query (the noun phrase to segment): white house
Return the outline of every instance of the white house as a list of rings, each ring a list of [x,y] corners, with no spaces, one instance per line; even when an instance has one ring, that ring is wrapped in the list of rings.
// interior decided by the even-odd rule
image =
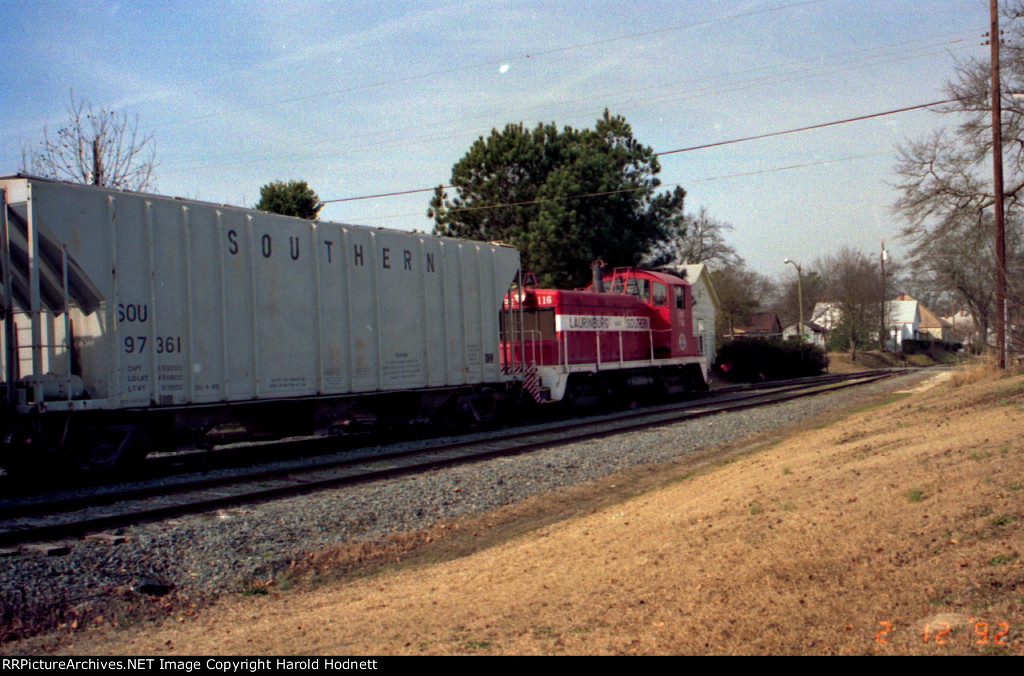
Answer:
[[[920,331],[921,315],[919,302],[902,293],[897,300],[887,302],[885,322],[887,334],[886,349],[893,351],[901,351],[903,340],[920,340],[922,336]]]
[[[887,301],[885,307],[885,322],[887,338],[886,350],[901,351],[903,340],[918,340],[923,337],[920,329],[921,315],[919,302],[902,293],[897,300]],[[815,305],[810,322],[820,327],[823,331],[823,340],[827,343],[827,335],[838,326],[842,318],[842,311],[837,303],[820,303]]]
[[[814,324],[820,327],[826,336],[825,340],[827,341],[827,335],[838,326],[843,315],[837,303],[820,302],[815,304],[809,321]]]
[[[820,348],[825,349],[827,333],[823,327],[809,320],[804,320],[803,339]],[[798,327],[798,322],[793,322],[782,329],[782,337],[785,339],[795,339],[799,336]]]
[[[714,365],[716,345],[715,336],[716,319],[719,305],[719,300],[711,280],[707,266],[702,263],[696,264],[674,266],[670,271],[690,283],[691,289],[694,332],[701,346],[701,354],[705,360],[710,373]]]

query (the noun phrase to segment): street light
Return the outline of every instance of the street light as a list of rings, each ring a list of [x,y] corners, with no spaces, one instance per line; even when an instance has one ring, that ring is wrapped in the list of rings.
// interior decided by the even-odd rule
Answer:
[[[804,330],[802,295],[802,267],[798,264],[787,257],[783,264],[793,264],[797,270],[798,280],[798,298],[799,314],[798,335],[801,342],[804,338],[803,334]]]

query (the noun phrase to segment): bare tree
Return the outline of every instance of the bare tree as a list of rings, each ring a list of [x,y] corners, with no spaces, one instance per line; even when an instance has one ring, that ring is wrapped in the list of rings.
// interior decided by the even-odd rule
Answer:
[[[670,223],[666,227],[667,237],[655,245],[642,263],[651,267],[660,267],[686,264],[707,263],[718,269],[743,266],[744,262],[735,249],[725,241],[725,233],[733,229],[732,225],[717,220],[710,216],[703,206],[697,214],[686,214]]]
[[[857,348],[862,349],[877,336],[881,320],[882,290],[880,271],[867,255],[860,251],[844,246],[838,253],[817,260],[814,265],[825,286],[825,299],[835,304],[840,314],[839,326],[833,329],[830,342],[840,340],[848,345],[852,359],[856,360]]]
[[[945,90],[952,102],[939,111],[955,119],[956,123],[923,139],[906,141],[898,150],[899,158],[895,169],[900,177],[896,186],[902,193],[893,208],[906,222],[901,234],[911,245],[909,267],[917,278],[929,279],[954,295],[968,308],[983,331],[994,320],[994,255],[992,247],[995,197],[992,186],[992,148],[990,82],[991,67],[988,59],[973,59],[961,63]],[[1012,324],[1020,325],[1024,310],[1024,296],[1017,281],[1024,272],[1020,222],[1024,216],[1024,100],[1012,94],[1024,91],[1024,23],[1014,20],[1024,17],[1024,0],[1005,3],[1003,14],[1009,20],[1000,62],[1005,205],[1008,296]]]
[[[777,292],[772,302],[771,307],[780,318],[784,327],[790,324],[797,324],[801,315],[807,320],[811,319],[815,304],[825,295],[824,283],[819,274],[813,270],[805,270],[799,279],[790,271],[779,275],[776,285]],[[800,303],[801,299],[803,303],[802,309]]]
[[[736,326],[741,326],[750,321],[752,314],[765,308],[775,292],[774,284],[768,277],[747,268],[742,263],[711,271],[712,282],[719,300],[719,311],[717,317],[720,324],[716,329],[719,336],[732,336]]]
[[[71,92],[67,108],[68,120],[53,136],[45,126],[43,140],[35,145],[24,145],[22,151],[22,170],[41,177],[102,186],[141,191],[153,188],[155,184],[155,142],[152,136],[139,133],[137,116],[131,120],[126,113],[117,113],[104,107],[95,112],[91,104],[76,98]]]

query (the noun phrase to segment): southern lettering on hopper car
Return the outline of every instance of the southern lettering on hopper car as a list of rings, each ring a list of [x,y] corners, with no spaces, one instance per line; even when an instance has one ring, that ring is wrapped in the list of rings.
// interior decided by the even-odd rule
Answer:
[[[398,269],[413,272],[417,256],[411,249],[393,250],[389,247],[382,247],[379,252],[380,269],[385,270]],[[265,232],[259,239],[260,255],[265,259],[272,258],[274,254],[273,235]],[[363,245],[355,243],[352,247],[351,265],[361,267],[367,265],[366,255]],[[236,256],[241,253],[238,231],[231,229],[226,234],[229,254]],[[301,238],[288,236],[288,255],[291,260],[298,261],[301,257]],[[426,253],[420,263],[425,272],[436,273],[435,253]],[[322,243],[328,264],[335,263],[334,247],[339,242],[324,239]]]

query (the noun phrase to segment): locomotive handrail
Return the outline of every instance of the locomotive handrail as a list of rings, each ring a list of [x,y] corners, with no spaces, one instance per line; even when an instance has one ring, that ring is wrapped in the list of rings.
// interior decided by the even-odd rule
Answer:
[[[616,334],[619,341],[618,362],[620,366],[625,364],[623,338],[627,331],[619,330],[605,330],[597,329],[593,331],[595,335],[595,362],[598,369],[608,362],[602,362],[601,345],[601,334]],[[565,331],[562,335],[562,339],[558,344],[559,349],[558,366],[565,368],[571,366],[568,362],[568,346],[569,332]],[[646,329],[649,346],[648,361],[653,363],[656,359],[654,333],[671,333],[672,329]]]
[[[514,344],[507,340],[507,336],[505,342],[506,348],[512,355],[512,359],[506,364],[505,369],[506,373],[514,373],[517,365],[531,365],[543,366],[543,350],[540,350],[540,360],[537,359],[538,348],[538,344],[543,341],[543,335],[541,331],[534,329],[528,330],[522,329],[517,332],[523,336],[522,340],[518,341],[519,345],[519,354],[517,354]],[[526,350],[530,351],[530,361],[527,360]]]

